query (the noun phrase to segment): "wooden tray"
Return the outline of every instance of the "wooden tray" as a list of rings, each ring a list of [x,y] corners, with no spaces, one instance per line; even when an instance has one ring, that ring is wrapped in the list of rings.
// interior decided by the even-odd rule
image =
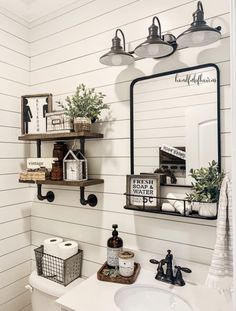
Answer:
[[[105,275],[101,272],[105,269],[109,269],[109,268],[106,261],[97,273],[97,279],[101,281],[111,282],[125,284],[133,284],[136,280],[138,276],[141,269],[141,267],[139,263],[135,263],[134,266],[134,273],[132,276],[128,277],[124,277],[120,275],[116,276],[118,277],[113,277]]]

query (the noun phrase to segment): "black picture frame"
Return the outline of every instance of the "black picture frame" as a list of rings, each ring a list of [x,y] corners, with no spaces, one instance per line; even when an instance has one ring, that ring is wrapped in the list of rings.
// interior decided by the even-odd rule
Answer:
[[[46,113],[51,112],[52,112],[52,94],[50,93],[44,93],[46,94],[25,95],[21,96],[21,131],[22,135],[33,134],[42,133],[46,133],[46,117]],[[45,103],[41,103],[40,105],[41,110],[40,108],[41,113],[36,117],[41,119],[37,121],[41,124],[36,128],[36,130],[30,130],[29,124],[30,125],[31,124],[31,120],[35,118],[33,113],[31,108],[33,108],[29,106],[29,100],[35,100],[35,106],[38,101],[42,101],[43,98],[45,98]],[[42,123],[45,130],[43,130],[41,125]],[[34,124],[36,122],[34,119]]]

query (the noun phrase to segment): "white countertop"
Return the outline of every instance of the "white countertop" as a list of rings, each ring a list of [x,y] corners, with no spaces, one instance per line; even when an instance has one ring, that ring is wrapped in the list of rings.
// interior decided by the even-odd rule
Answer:
[[[115,284],[117,283],[104,282],[97,280],[97,276],[95,274],[75,287],[70,291],[58,299],[57,302],[63,307],[70,310],[77,311],[121,311],[116,305],[114,301],[114,295],[119,288],[126,286],[131,286],[133,285]],[[134,285],[138,285],[139,284],[152,286],[171,291],[181,297],[193,306],[193,311],[232,311],[232,305],[230,299],[226,299],[224,295],[220,295],[216,290],[206,288],[202,286],[188,283],[183,287],[174,286],[155,280],[155,271],[151,272],[142,268],[140,274]]]

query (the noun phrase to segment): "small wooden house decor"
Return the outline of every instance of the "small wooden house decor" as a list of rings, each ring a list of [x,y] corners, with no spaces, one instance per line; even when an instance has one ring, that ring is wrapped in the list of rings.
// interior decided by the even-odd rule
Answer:
[[[71,181],[86,180],[88,179],[87,160],[81,152],[80,150],[75,151],[69,150],[63,160],[63,179],[67,181]]]

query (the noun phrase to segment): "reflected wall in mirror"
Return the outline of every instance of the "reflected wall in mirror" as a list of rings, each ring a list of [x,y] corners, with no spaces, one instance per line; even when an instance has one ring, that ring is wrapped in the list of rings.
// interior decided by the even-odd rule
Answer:
[[[190,169],[194,169],[202,167],[208,167],[208,163],[214,160],[220,165],[220,135],[219,70],[217,66],[213,64],[207,64],[135,79],[131,84],[131,174],[165,172],[167,176],[166,180],[166,184],[185,186],[191,185],[191,178],[189,174]]]

